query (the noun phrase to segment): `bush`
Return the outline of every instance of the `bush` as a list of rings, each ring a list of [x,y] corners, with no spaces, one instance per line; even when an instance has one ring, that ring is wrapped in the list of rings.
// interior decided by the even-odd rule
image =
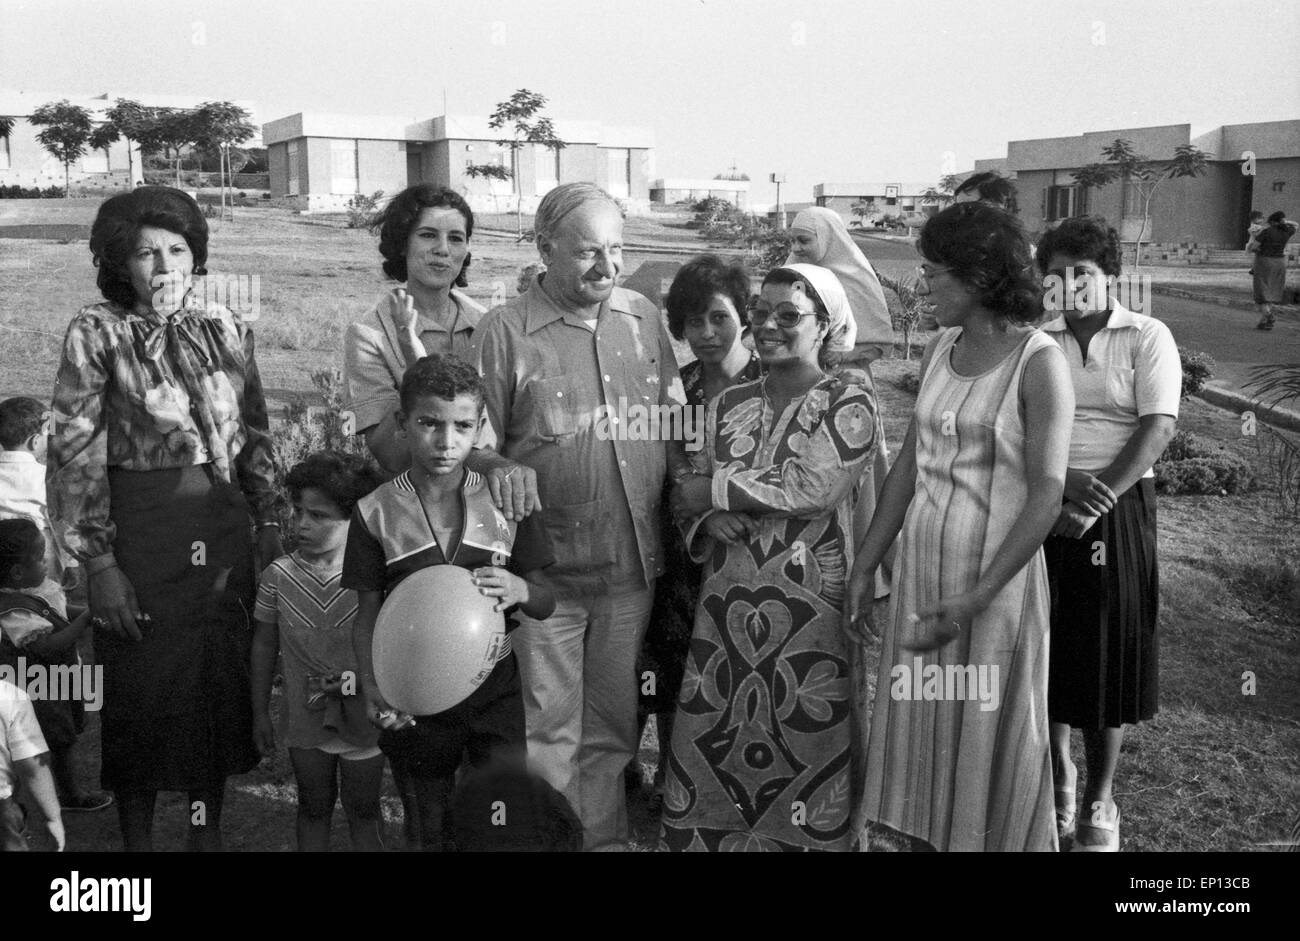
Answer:
[[[27,199],[50,198],[63,198],[65,194],[63,187],[53,186],[42,189],[38,187],[27,188],[17,185],[0,186],[0,199]]]
[[[920,376],[919,372],[905,372],[893,380],[893,384],[899,389],[910,394],[915,395],[919,394],[920,384]]]
[[[1256,481],[1256,475],[1251,465],[1221,444],[1207,437],[1188,432],[1178,432],[1170,442],[1164,453],[1154,466],[1156,492],[1173,495],[1180,494],[1201,494],[1218,495],[1248,492]]]
[[[369,196],[358,193],[349,200],[345,207],[348,215],[347,228],[351,229],[368,227],[378,207],[379,201],[384,197],[384,191],[380,190]]]
[[[1181,396],[1185,397],[1195,394],[1201,390],[1207,380],[1212,377],[1215,360],[1207,353],[1196,351],[1188,351],[1180,348],[1179,353],[1182,370],[1182,383]]]
[[[1214,457],[1198,457],[1158,463],[1154,466],[1156,492],[1170,495],[1187,494],[1226,495],[1248,492],[1255,482],[1255,474],[1250,465],[1237,456],[1226,452]]]
[[[314,405],[300,397],[286,406],[286,421],[274,425],[272,429],[272,447],[276,465],[275,484],[279,497],[277,511],[285,537],[286,550],[291,548],[289,540],[291,509],[284,486],[284,479],[289,470],[311,453],[325,450],[370,455],[361,436],[343,434],[346,420],[343,408],[343,387],[341,369],[319,369],[310,375],[321,405]]]

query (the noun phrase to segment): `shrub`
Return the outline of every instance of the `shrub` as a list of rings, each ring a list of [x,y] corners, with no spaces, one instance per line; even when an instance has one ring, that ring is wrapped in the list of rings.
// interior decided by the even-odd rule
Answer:
[[[1213,374],[1213,369],[1216,364],[1214,359],[1207,353],[1196,351],[1190,351],[1180,348],[1179,353],[1182,370],[1182,382],[1181,397],[1197,394]]]
[[[901,374],[893,380],[893,384],[899,389],[905,392],[915,395],[919,394],[920,384],[920,377],[919,372],[912,372],[908,371]]]
[[[1154,467],[1156,492],[1173,495],[1180,494],[1204,494],[1217,495],[1242,493],[1251,489],[1257,477],[1251,465],[1214,439],[1188,432],[1177,432]]]
[[[1226,452],[1214,457],[1198,457],[1155,464],[1155,484],[1157,492],[1170,495],[1189,494],[1225,495],[1248,492],[1255,481],[1255,474],[1250,465],[1235,455]]]
[[[341,369],[319,369],[310,375],[321,405],[314,405],[300,397],[286,406],[286,421],[275,424],[272,429],[272,446],[276,465],[275,483],[279,497],[277,511],[285,538],[286,551],[290,549],[290,520],[291,510],[284,485],[284,479],[289,470],[311,453],[326,450],[369,455],[363,439],[360,435],[344,435],[343,385]]]
[[[19,185],[11,185],[9,186],[0,186],[0,199],[27,199],[50,198],[62,198],[65,194],[63,187],[53,186],[42,189],[38,187],[27,188]]]
[[[904,275],[895,280],[883,275],[878,275],[880,283],[894,293],[898,300],[898,305],[891,305],[891,313],[894,328],[903,332],[905,360],[910,360],[912,334],[917,330],[923,312],[928,307],[916,290],[916,279],[909,275]]]
[[[351,229],[368,227],[381,199],[384,195],[384,191],[380,190],[369,196],[359,193],[353,196],[347,203],[345,207],[348,215],[347,228]]]

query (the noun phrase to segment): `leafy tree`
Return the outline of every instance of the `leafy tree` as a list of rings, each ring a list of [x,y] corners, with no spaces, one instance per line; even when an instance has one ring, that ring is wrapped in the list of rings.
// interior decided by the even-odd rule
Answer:
[[[0,116],[0,139],[9,139],[15,124],[13,117],[4,116]]]
[[[941,177],[939,183],[938,190],[940,194],[951,196],[961,180],[957,174],[949,174]]]
[[[508,169],[493,164],[473,165],[465,169],[469,177],[515,181],[517,228],[518,237],[523,240],[522,217],[522,191],[518,182],[519,153],[526,145],[541,145],[556,153],[568,145],[557,136],[550,118],[538,116],[549,100],[544,96],[526,89],[519,89],[507,100],[497,105],[489,120],[489,127],[498,131],[510,126],[512,136],[498,142],[510,150],[512,166]]]
[[[228,176],[232,174],[230,157],[232,149],[255,135],[256,127],[248,121],[249,112],[229,101],[209,101],[201,104],[191,117],[193,141],[200,148],[216,149],[219,155],[222,213],[225,216]],[[233,220],[233,200],[232,196],[230,210]]]
[[[1212,155],[1190,144],[1178,145],[1173,159],[1158,161],[1138,153],[1133,142],[1122,138],[1118,138],[1101,150],[1104,161],[1090,164],[1073,173],[1074,180],[1086,187],[1100,187],[1108,185],[1118,179],[1127,181],[1136,188],[1142,211],[1142,224],[1136,241],[1135,270],[1140,270],[1141,250],[1149,224],[1151,201],[1158,187],[1167,180],[1186,177],[1197,177],[1206,172],[1209,159]]]
[[[56,103],[48,103],[37,108],[28,119],[30,123],[44,128],[35,136],[46,150],[63,164],[65,175],[65,193],[70,191],[69,169],[71,164],[85,154],[93,131],[93,127],[89,111],[64,99]]]
[[[132,99],[117,99],[114,105],[105,111],[108,126],[113,127],[128,143],[127,149],[129,178],[134,179],[134,158],[132,144],[140,148],[143,154],[151,123],[154,119],[154,109],[147,107]]]
[[[866,226],[869,220],[871,213],[874,212],[874,205],[872,201],[867,199],[860,199],[851,204],[850,209],[852,215],[860,220],[862,226]]]

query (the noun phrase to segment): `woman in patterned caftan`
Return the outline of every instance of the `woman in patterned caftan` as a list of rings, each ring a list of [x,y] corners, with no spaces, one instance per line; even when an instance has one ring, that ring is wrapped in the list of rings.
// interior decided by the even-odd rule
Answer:
[[[675,498],[679,515],[691,518],[686,541],[694,558],[703,563],[703,582],[670,748],[661,844],[668,850],[845,850],[851,848],[854,793],[851,769],[854,728],[851,707],[855,684],[840,616],[852,547],[851,495],[877,445],[876,403],[870,388],[855,381],[856,372],[833,378],[824,372],[838,348],[852,348],[852,327],[842,289],[830,271],[796,264],[770,272],[749,316],[757,350],[768,372],[764,378],[728,388],[711,403],[697,476],[683,481]]]

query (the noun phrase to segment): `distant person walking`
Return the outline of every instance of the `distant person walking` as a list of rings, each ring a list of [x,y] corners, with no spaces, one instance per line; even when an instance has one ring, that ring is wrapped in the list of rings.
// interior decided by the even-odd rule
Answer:
[[[1253,269],[1254,300],[1261,316],[1256,329],[1272,330],[1275,322],[1272,305],[1284,301],[1286,275],[1285,246],[1300,227],[1297,223],[1286,220],[1284,212],[1276,211],[1268,217],[1268,226],[1254,237],[1259,247]]]

